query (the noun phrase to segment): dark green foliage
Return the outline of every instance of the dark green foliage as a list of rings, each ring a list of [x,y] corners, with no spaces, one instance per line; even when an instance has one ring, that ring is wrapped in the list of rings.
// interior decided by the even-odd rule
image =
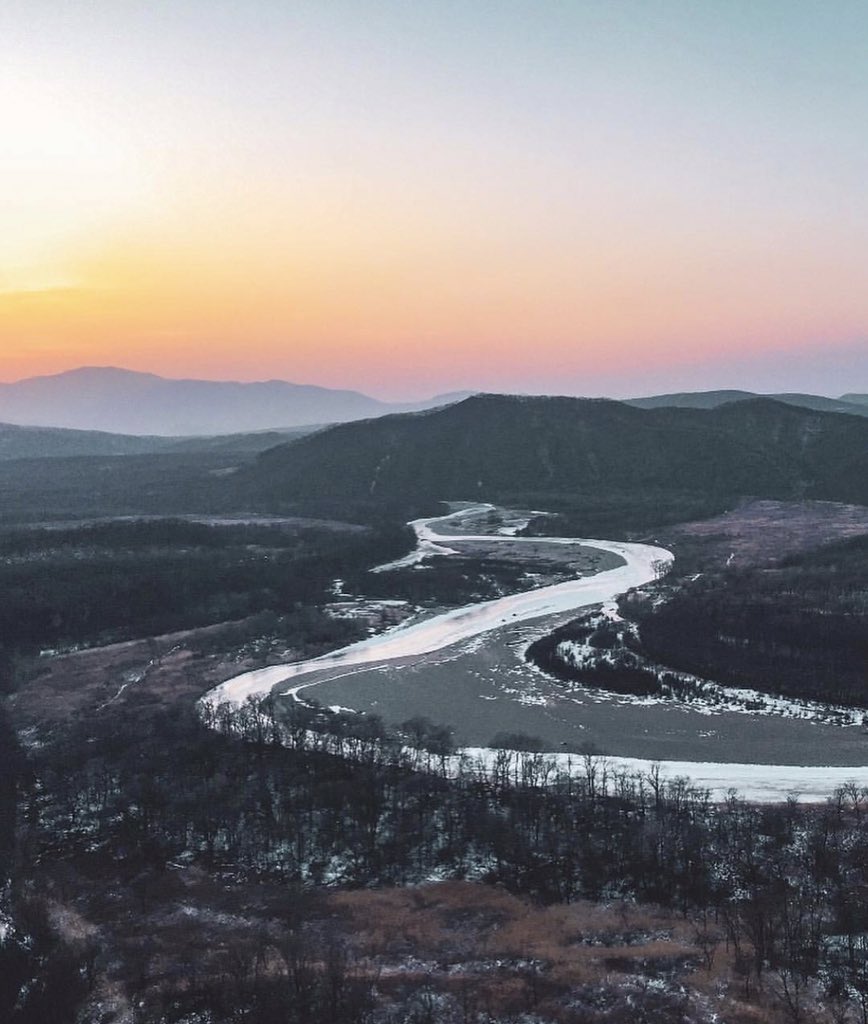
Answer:
[[[624,605],[628,614],[638,620],[643,651],[660,663],[721,682],[797,697],[868,707],[868,537],[859,537],[789,559],[778,568],[708,573],[676,590],[664,604],[655,607],[649,602],[633,601]]]
[[[855,415],[868,415],[868,409],[858,401],[859,395],[843,396],[837,399],[802,393],[778,393],[761,395],[757,393],[738,390],[716,390],[718,391],[672,393],[627,400],[627,404],[633,405],[639,408],[653,408],[670,407],[712,409],[729,403],[762,398],[771,399],[782,403],[818,411],[845,413]]]
[[[646,409],[671,407],[705,409],[713,409],[730,402],[749,400],[759,397],[756,393],[734,389],[724,389],[715,391],[695,392],[679,392],[629,399],[625,402],[635,407]]]
[[[227,475],[244,459],[233,454],[203,452],[176,454],[132,455],[121,457],[88,457],[0,461],[0,488],[3,498],[0,523],[53,521],[108,516],[154,514],[163,516],[197,512],[215,512],[250,509],[250,505],[227,490]]]
[[[641,650],[634,650],[635,642],[623,629],[610,620],[598,621],[586,616],[571,622],[534,642],[526,649],[525,656],[530,662],[554,678],[563,682],[630,696],[670,696],[688,700],[702,696],[703,683],[668,671],[663,671],[656,665],[647,663]],[[576,665],[559,653],[558,648],[563,641],[575,641],[589,645],[594,656],[587,664]]]
[[[478,499],[555,507],[590,501],[591,525],[603,529],[606,504],[617,511],[625,497],[651,493],[640,516],[633,516],[636,526],[672,521],[680,503],[715,510],[739,494],[786,498],[809,496],[868,502],[868,421],[864,418],[808,410],[768,400],[743,401],[711,410],[665,408],[644,410],[613,401],[483,395],[431,413],[388,417],[330,429],[265,453],[234,481],[265,500],[338,498],[382,501]]]
[[[256,454],[257,445],[243,438],[217,443],[175,443],[161,453],[107,457],[0,460],[1,520],[17,522],[124,515],[265,511],[373,522],[436,514],[439,500],[482,499],[564,511],[567,526],[583,536],[610,536],[718,513],[744,495],[785,498],[815,497],[868,503],[868,423],[865,418],[807,409],[763,399],[733,403],[716,409],[640,408],[612,401],[482,395],[430,413],[400,415],[334,427]]]
[[[167,447],[167,438],[116,434],[99,431],[13,425],[0,422],[0,460],[91,455],[129,455],[153,453]]]
[[[598,688],[609,692],[634,696],[646,696],[659,695],[662,691],[661,683],[655,671],[645,667],[629,665],[611,665],[603,661],[585,669],[571,669],[561,661],[559,666],[557,660],[554,665],[544,669],[561,678],[569,679],[583,685]]]
[[[404,553],[412,547],[411,533],[402,527],[382,526],[377,530],[337,532],[320,528],[290,529],[243,525],[218,527],[170,520],[99,524],[78,529],[10,531],[0,535],[0,587],[6,596],[0,608],[0,633],[11,647],[22,648],[141,636],[240,618],[267,611],[284,614],[302,604],[316,604],[325,600],[332,580]]]
[[[47,458],[57,459],[81,456],[87,457],[148,455],[164,453],[205,453],[236,456],[260,452],[309,432],[309,428],[304,428],[188,438],[120,434],[101,431],[13,425],[0,422],[0,460]]]
[[[592,629],[581,620],[577,620],[536,641],[527,648],[525,655],[529,661],[550,675],[559,680],[602,689],[609,692],[637,696],[658,695],[664,691],[657,671],[650,667],[641,666],[633,657],[626,663],[622,660],[611,663],[601,660],[590,666],[576,667],[559,655],[557,649],[562,642],[572,640],[586,642],[601,650],[608,650],[619,644],[619,637],[613,626],[609,631],[605,626]]]
[[[565,536],[581,538],[625,539],[644,534],[650,529],[713,516],[726,510],[736,500],[732,497],[694,492],[665,490],[651,485],[638,489],[547,496],[546,505],[557,514],[535,517],[524,531],[525,535],[548,536]],[[526,504],[542,504],[529,495]]]
[[[174,518],[146,518],[122,520],[40,529],[12,529],[0,532],[0,558],[18,555],[38,554],[43,560],[56,554],[68,553],[76,556],[93,551],[128,552],[155,550],[171,547],[181,550],[244,548],[251,550],[292,550],[299,552],[317,553],[334,543],[333,531],[318,526],[315,522],[271,525],[240,521],[236,524],[224,521],[214,526],[205,521],[191,521]],[[351,531],[350,544],[355,543],[362,531]]]

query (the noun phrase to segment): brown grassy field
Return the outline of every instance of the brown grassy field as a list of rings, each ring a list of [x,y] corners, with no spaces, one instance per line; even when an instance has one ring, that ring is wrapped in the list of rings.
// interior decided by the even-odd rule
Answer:
[[[654,540],[672,548],[682,562],[696,562],[696,569],[728,564],[735,568],[759,566],[833,542],[868,533],[868,507],[821,501],[787,502],[768,500],[748,501],[729,512],[709,519],[681,524],[655,533]]]

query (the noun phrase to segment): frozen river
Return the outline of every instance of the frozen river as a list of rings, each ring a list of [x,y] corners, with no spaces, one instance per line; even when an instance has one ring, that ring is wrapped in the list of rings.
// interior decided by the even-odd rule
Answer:
[[[597,548],[619,556],[624,564],[596,575],[580,577],[566,582],[455,609],[415,622],[403,624],[376,636],[313,659],[249,672],[227,681],[206,696],[211,703],[242,702],[250,696],[261,695],[282,684],[328,669],[378,665],[436,652],[491,631],[612,601],[629,589],[648,583],[669,568],[673,555],[662,548],[647,545],[569,538],[522,538],[509,535],[442,532],[452,524],[472,523],[474,519],[491,511],[492,506],[482,505],[462,509],[447,516],[411,522],[417,537],[418,552],[380,569],[395,568],[433,554],[453,554],[446,544],[451,540],[507,543]],[[298,683],[283,691],[283,695],[294,695],[316,682]]]
[[[221,684],[202,699],[210,703],[237,703],[270,692],[292,699],[305,690],[325,704],[377,711],[393,722],[419,714],[456,727],[457,736],[473,728],[474,719],[508,722],[500,728],[580,740],[591,734],[613,767],[637,772],[658,765],[663,777],[687,777],[722,798],[731,787],[750,799],[775,802],[796,794],[800,799],[821,799],[846,781],[868,786],[868,768],[862,766],[862,740],[856,731],[846,731],[810,723],[723,715],[711,720],[696,713],[587,696],[578,698],[526,667],[520,654],[528,642],[585,607],[609,603],[628,590],[650,582],[670,567],[672,554],[656,546],[574,538],[520,538],[511,530],[481,534],[479,525],[494,510],[488,505],[467,506],[447,516],[414,521],[417,551],[382,570],[411,565],[433,555],[454,554],[450,541],[567,546],[607,551],[623,560],[616,568],[523,593],[470,605],[404,624],[321,657],[244,673]],[[672,751],[674,756],[643,756],[657,748]],[[767,750],[769,763],[756,763],[756,751]],[[467,735],[465,745],[478,748],[479,741]],[[804,763],[791,763],[812,748]],[[559,750],[551,755],[559,760],[570,757]],[[825,764],[840,751],[838,765]]]

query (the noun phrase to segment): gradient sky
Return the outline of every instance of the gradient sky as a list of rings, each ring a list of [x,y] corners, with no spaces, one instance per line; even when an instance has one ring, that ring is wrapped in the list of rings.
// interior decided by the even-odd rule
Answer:
[[[5,0],[0,6],[0,380],[91,364],[113,364],[175,376],[251,379],[278,377],[401,398],[461,388],[619,395],[729,386],[761,390],[868,391],[868,3],[845,0],[637,0],[477,0],[413,2],[250,0]]]

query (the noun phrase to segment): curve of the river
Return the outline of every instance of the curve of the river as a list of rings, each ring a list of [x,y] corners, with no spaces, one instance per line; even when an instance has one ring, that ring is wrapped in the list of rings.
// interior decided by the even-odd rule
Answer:
[[[570,538],[524,538],[508,535],[448,532],[450,527],[490,512],[493,506],[475,505],[444,516],[412,522],[417,538],[416,552],[381,569],[410,565],[434,554],[456,554],[447,546],[450,541],[508,542],[592,547],[616,553],[625,563],[607,571],[499,599],[478,603],[398,627],[317,658],[246,672],[228,680],[206,694],[201,703],[215,706],[225,702],[241,704],[249,697],[264,695],[285,683],[287,688],[276,690],[281,696],[294,697],[302,690],[335,677],[328,670],[346,668],[358,672],[405,665],[412,659],[456,645],[479,635],[533,620],[542,620],[610,601],[631,589],[649,582],[668,569],[674,556],[664,549],[648,545]],[[739,763],[725,761],[675,761],[606,755],[605,760],[614,770],[647,771],[653,765],[667,778],[685,777],[722,799],[732,787],[748,800],[777,803],[792,795],[803,800],[822,800],[837,787],[851,781],[868,786],[868,766]],[[483,762],[495,752],[486,749],[465,749]],[[558,752],[549,756],[565,764],[576,757]],[[313,679],[297,681],[312,674]]]
[[[463,519],[489,512],[493,506],[479,505],[440,517],[416,520],[411,524],[417,536],[417,550],[424,555],[453,553],[442,544],[447,541],[528,543],[591,547],[611,552],[621,557],[624,564],[608,571],[521,593],[454,609],[414,623],[400,625],[383,633],[316,658],[252,671],[228,680],[207,694],[202,700],[213,705],[228,702],[241,704],[249,697],[263,695],[278,685],[321,670],[366,665],[370,666],[431,653],[496,629],[575,610],[613,600],[626,591],[649,582],[668,569],[673,559],[672,554],[663,548],[641,544],[554,537],[528,538],[497,534],[445,533],[435,530],[434,526],[444,527],[457,518]],[[310,684],[294,685],[282,695],[294,695]]]

